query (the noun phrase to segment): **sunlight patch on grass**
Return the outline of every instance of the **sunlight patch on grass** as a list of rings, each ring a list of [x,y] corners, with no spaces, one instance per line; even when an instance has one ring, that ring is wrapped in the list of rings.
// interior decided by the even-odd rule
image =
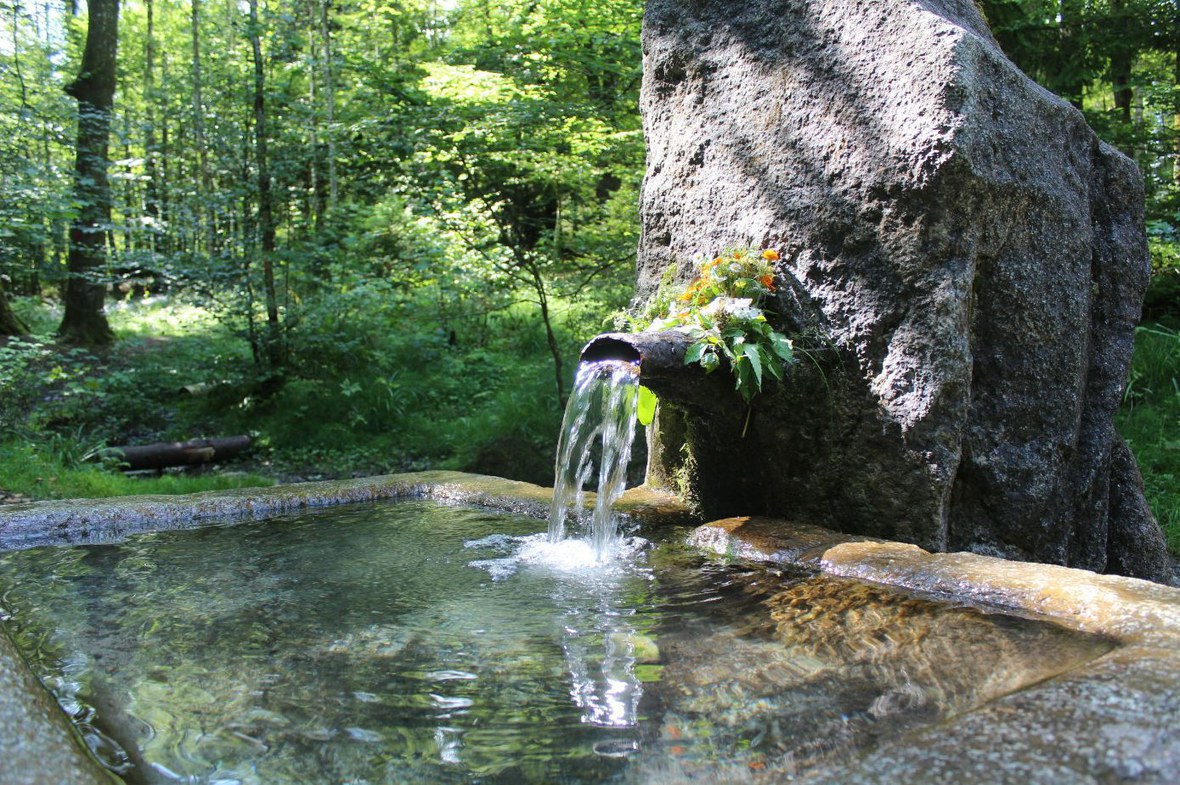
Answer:
[[[0,491],[22,495],[36,500],[74,498],[97,498],[117,496],[157,494],[184,494],[223,489],[270,486],[274,481],[256,475],[233,473],[212,473],[201,475],[166,474],[158,477],[129,477],[116,470],[107,470],[97,466],[82,464],[67,466],[60,455],[48,455],[42,450],[28,443],[8,442],[0,445]]]
[[[137,338],[142,337],[161,338],[189,336],[198,333],[222,332],[223,328],[210,311],[196,304],[175,301],[166,297],[153,297],[107,305],[108,320],[119,338]]]

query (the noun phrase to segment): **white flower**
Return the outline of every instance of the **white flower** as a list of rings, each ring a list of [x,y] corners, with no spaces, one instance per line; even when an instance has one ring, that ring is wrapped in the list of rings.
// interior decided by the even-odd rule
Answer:
[[[731,318],[742,320],[753,320],[763,315],[761,309],[754,306],[751,298],[717,297],[701,310],[703,314],[714,319],[723,314]]]

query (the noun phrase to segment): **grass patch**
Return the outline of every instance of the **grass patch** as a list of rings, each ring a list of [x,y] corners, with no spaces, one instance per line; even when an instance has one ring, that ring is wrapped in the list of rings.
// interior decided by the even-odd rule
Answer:
[[[1147,500],[1164,530],[1169,550],[1180,555],[1180,333],[1156,324],[1138,327],[1131,374],[1124,404],[1116,420],[1116,425],[1135,455],[1143,475]]]
[[[556,393],[552,360],[535,307],[523,302],[461,321],[440,322],[437,301],[426,296],[393,302],[387,296],[345,301],[356,306],[344,315],[339,300],[306,301],[287,338],[290,358],[281,384],[265,390],[242,332],[216,313],[186,301],[154,298],[109,306],[109,320],[119,339],[107,352],[94,353],[57,346],[48,332],[0,346],[0,441],[9,457],[0,468],[0,489],[39,498],[194,491],[221,486],[217,475],[195,478],[191,488],[178,475],[151,482],[127,478],[85,463],[84,457],[102,447],[240,434],[251,434],[255,446],[247,459],[256,471],[285,479],[322,479],[438,468],[474,471],[549,484],[562,409]],[[592,310],[555,299],[550,303],[564,356],[563,375],[568,392],[575,370],[577,349],[600,328]],[[56,321],[43,313],[40,325]]]
[[[39,447],[26,443],[8,442],[0,444],[0,477],[4,477],[3,490],[36,499],[93,498],[133,495],[160,494],[184,494],[215,490],[273,485],[273,480],[252,474],[232,473],[213,473],[198,475],[167,474],[157,477],[127,477],[120,472],[84,463],[85,453],[76,445],[50,439],[48,445]]]

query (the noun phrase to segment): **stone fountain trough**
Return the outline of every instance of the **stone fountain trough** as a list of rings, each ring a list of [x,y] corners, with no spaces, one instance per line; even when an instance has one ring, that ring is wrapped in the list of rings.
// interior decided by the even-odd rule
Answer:
[[[943,782],[970,783],[1174,783],[1180,763],[1180,590],[1140,580],[963,553],[933,554],[914,546],[838,533],[823,528],[770,518],[732,518],[699,525],[689,539],[695,547],[728,557],[802,567],[836,579],[851,579],[912,592],[945,602],[1045,620],[1106,642],[1104,653],[1069,670],[933,724],[916,728],[850,762],[805,773],[801,781],[846,783]],[[132,533],[188,527],[207,522],[256,519],[326,505],[415,497],[479,505],[544,517],[551,493],[548,489],[502,479],[447,472],[426,473],[201,494],[190,497],[156,497],[33,503],[0,509],[0,550],[118,540]],[[6,634],[0,634],[0,783],[92,783],[116,781],[88,753],[62,710],[26,667]],[[688,514],[673,498],[635,488],[620,503],[625,513],[646,523],[685,522]]]

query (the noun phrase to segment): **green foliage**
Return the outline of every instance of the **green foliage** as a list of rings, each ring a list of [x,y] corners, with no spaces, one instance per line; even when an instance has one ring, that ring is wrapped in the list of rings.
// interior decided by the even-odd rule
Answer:
[[[44,444],[38,445],[23,441],[0,441],[0,475],[3,479],[2,490],[37,499],[82,498],[153,494],[180,494],[231,488],[267,486],[274,481],[252,474],[228,473],[214,473],[194,476],[171,474],[148,478],[128,477],[116,471],[86,463],[96,450],[96,445],[68,436],[55,435]]]
[[[205,308],[178,300],[139,301],[112,308],[111,320],[121,340],[102,358],[74,350],[66,352],[43,340],[11,342],[0,349],[6,434],[43,445],[45,461],[56,457],[62,470],[80,466],[103,446],[251,432],[257,445],[245,465],[295,478],[333,477],[440,467],[481,470],[549,483],[561,410],[546,392],[549,387],[544,332],[526,304],[452,322],[454,332],[440,328],[430,286],[413,295],[387,299],[376,295],[324,291],[301,304],[307,317],[292,345],[291,370],[284,386],[268,394],[262,388],[247,347]],[[561,345],[571,353],[597,330],[593,311],[556,300],[553,315]],[[44,494],[52,489],[42,484],[32,486]],[[328,321],[333,312],[345,318]]]
[[[1135,352],[1124,404],[1117,418],[1117,426],[1134,453],[1143,474],[1147,499],[1154,513],[1164,528],[1170,551],[1180,554],[1180,333],[1158,325],[1144,325],[1137,330]]]
[[[636,415],[638,423],[643,426],[650,426],[654,420],[656,409],[658,402],[657,395],[645,386],[639,385]]]
[[[693,341],[685,356],[685,364],[697,363],[710,373],[727,364],[735,377],[735,388],[748,405],[761,390],[765,373],[781,381],[783,364],[795,360],[791,340],[772,328],[758,304],[762,297],[774,291],[773,263],[779,255],[771,248],[758,252],[747,249],[735,249],[702,264],[698,275],[671,305],[668,314],[649,325],[651,330],[679,329]]]
[[[1124,398],[1126,404],[1131,408],[1146,404],[1160,404],[1180,395],[1180,333],[1159,325],[1143,325],[1136,329],[1135,352],[1130,375]]]
[[[1021,69],[1047,88],[1070,101],[1081,110],[1100,136],[1134,159],[1145,177],[1148,217],[1175,225],[1180,196],[1176,178],[1177,134],[1176,116],[1180,114],[1176,43],[1180,34],[1180,18],[1170,0],[980,0],[980,5],[1004,51]]]

